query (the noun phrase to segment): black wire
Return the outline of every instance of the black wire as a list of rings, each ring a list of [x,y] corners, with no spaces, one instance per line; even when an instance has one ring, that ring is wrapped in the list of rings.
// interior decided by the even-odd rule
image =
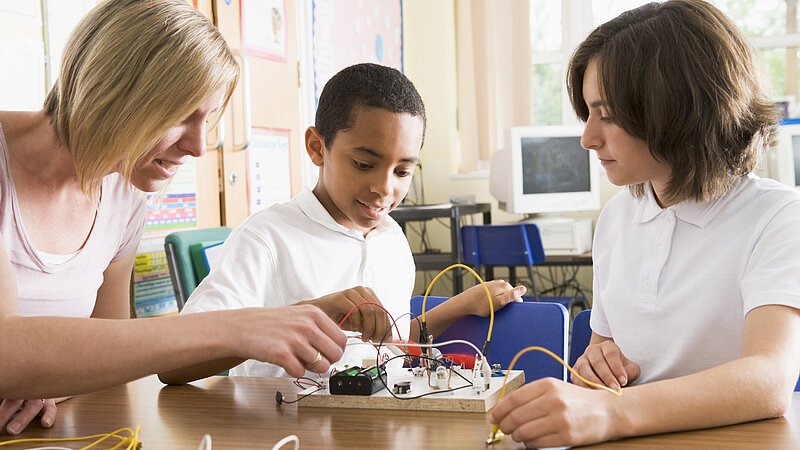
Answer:
[[[442,361],[422,355],[411,355],[407,353],[402,355],[397,355],[380,364],[380,349],[384,344],[385,340],[397,321],[406,315],[409,315],[416,319],[421,330],[422,328],[422,323],[417,315],[409,312],[397,317],[387,330],[383,336],[377,347],[376,366],[382,365],[385,373],[386,364],[391,361],[398,358],[416,358],[433,361],[439,364],[444,365]],[[412,397],[398,397],[389,387],[383,377],[378,377],[389,393],[395,398],[401,400],[406,400],[415,399],[430,395],[451,392],[468,387],[472,387],[473,383],[457,371],[450,369],[469,384],[446,390],[433,391]]]
[[[297,382],[301,380],[306,380],[312,383],[318,387],[322,387],[322,386],[318,381],[308,377],[303,376],[295,379],[295,385],[297,385]]]
[[[473,386],[473,382],[465,377],[459,372],[451,368],[451,370],[468,383],[468,384],[454,388],[442,390],[436,390],[411,397],[398,397],[388,386],[385,380],[381,376],[379,378],[386,389],[395,399],[402,400],[412,400],[431,395],[447,393]],[[403,355],[398,355],[391,358],[382,364],[385,366],[388,362],[398,358],[403,358],[410,356],[431,361],[446,367],[446,365],[440,360],[421,355],[412,355],[407,354]]]
[[[322,385],[315,390],[309,393],[302,396],[302,397],[298,396],[298,398],[292,401],[289,401],[285,400],[280,392],[277,394],[280,394],[281,400],[279,404],[283,403],[290,404],[296,403],[317,392],[323,389]]]
[[[387,330],[384,334],[376,349],[376,367],[382,367],[385,374],[386,364],[395,359],[402,358],[415,358],[432,361],[440,365],[447,367],[443,361],[422,355],[412,355],[408,353],[391,357],[386,361],[380,364],[380,349],[384,344],[386,339],[399,319],[407,315],[411,315],[413,319],[417,320],[419,326],[422,327],[422,323],[417,315],[409,312],[401,315],[394,319]],[[379,375],[378,378],[387,390],[395,399],[402,400],[411,400],[420,398],[431,395],[447,393],[474,386],[472,382],[455,369],[449,368],[468,384],[454,388],[442,390],[436,390],[411,397],[398,397],[389,387],[384,377],[380,377],[380,368],[378,371]],[[315,383],[320,387],[315,390],[292,401],[285,400],[280,392],[277,393],[280,398],[279,404],[291,404],[296,403],[317,392],[324,389],[319,383],[314,380],[307,377],[300,377],[295,380],[305,379]]]

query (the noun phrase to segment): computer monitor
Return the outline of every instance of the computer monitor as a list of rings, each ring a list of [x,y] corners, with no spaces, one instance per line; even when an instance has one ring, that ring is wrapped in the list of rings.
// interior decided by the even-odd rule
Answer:
[[[595,210],[600,209],[599,186],[599,164],[595,155],[581,147],[580,142],[583,129],[579,127],[546,126],[542,127],[512,127],[508,130],[505,149],[497,151],[492,156],[490,170],[490,192],[498,200],[500,209],[517,214],[556,214],[565,212]]]
[[[779,131],[776,144],[767,153],[767,166],[766,175],[786,185],[800,188],[800,120],[794,119],[784,120],[778,128]]]

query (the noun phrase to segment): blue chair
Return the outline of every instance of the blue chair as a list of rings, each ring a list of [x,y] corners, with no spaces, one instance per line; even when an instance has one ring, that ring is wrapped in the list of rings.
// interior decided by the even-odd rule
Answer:
[[[574,306],[578,306],[582,309],[589,308],[584,296],[562,297],[541,297],[536,285],[533,266],[545,262],[546,258],[538,226],[532,223],[520,223],[516,224],[492,225],[473,225],[463,226],[461,230],[464,260],[467,264],[477,267],[507,266],[509,270],[509,281],[512,285],[516,285],[516,266],[524,266],[531,281],[532,295],[534,301],[541,301],[561,303],[571,311]]]
[[[580,356],[581,356],[590,342],[591,334],[590,322],[591,310],[586,309],[582,311],[574,318],[571,333],[569,344],[569,365],[572,367]]]
[[[538,227],[530,222],[525,224],[491,225],[471,225],[463,226],[461,230],[464,261],[468,264],[474,266],[508,266],[511,285],[516,284],[515,270],[517,266],[525,266],[531,281],[534,300],[539,301],[539,295],[535,283],[533,265],[545,262],[545,256]]]
[[[559,303],[537,302],[517,302],[508,305],[496,313],[488,359],[491,364],[500,364],[502,368],[506,369],[515,355],[522,349],[531,346],[540,346],[548,349],[565,360],[567,353],[568,314],[565,307]],[[519,358],[513,369],[524,370],[526,382],[545,377],[552,377],[562,380],[566,380],[567,369],[550,356],[538,351],[530,351]],[[489,328],[489,318],[469,315],[457,321],[434,341],[441,342],[456,339],[467,340],[482,349]],[[464,344],[453,344],[439,348],[444,354],[450,353],[474,355],[475,350]],[[421,315],[423,297],[417,296],[411,299],[411,312],[417,316]],[[426,312],[449,299],[442,297],[429,297],[426,304]]]
[[[579,357],[582,355],[589,343],[592,333],[589,322],[590,320],[591,310],[583,310],[574,318],[571,334],[569,348],[569,365],[573,366]],[[799,378],[794,391],[800,391],[800,380]]]

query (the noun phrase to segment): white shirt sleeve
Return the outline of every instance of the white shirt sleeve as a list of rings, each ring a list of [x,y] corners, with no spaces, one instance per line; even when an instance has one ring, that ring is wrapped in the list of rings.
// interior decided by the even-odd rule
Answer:
[[[275,307],[284,305],[268,304],[275,297],[268,294],[275,285],[275,268],[273,251],[263,241],[246,229],[238,229],[233,232],[225,242],[217,261],[209,274],[192,293],[181,313],[185,313],[254,307]]]
[[[800,308],[800,202],[792,202],[780,209],[761,230],[749,257],[745,265],[741,285],[744,314],[757,307],[770,304],[775,305],[783,305]]]

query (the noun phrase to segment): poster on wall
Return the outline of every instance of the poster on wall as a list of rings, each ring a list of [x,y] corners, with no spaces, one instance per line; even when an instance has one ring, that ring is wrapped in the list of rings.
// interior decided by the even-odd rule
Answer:
[[[151,317],[178,314],[177,304],[168,267],[166,254],[164,248],[164,237],[174,231],[194,228],[198,227],[196,160],[189,157],[179,169],[163,192],[147,194],[144,233],[135,258],[133,281],[133,301],[136,317]]]
[[[177,304],[171,280],[169,273],[163,238],[154,238],[150,239],[144,239],[140,242],[135,259],[133,279],[133,300],[134,310],[136,318],[173,315],[178,313]]]
[[[312,37],[315,101],[316,106],[323,87],[330,78],[341,69],[357,63],[368,62],[389,66],[403,71],[403,63],[402,0],[369,1],[365,0],[314,0],[312,9],[313,31]]]
[[[253,128],[253,138],[247,150],[247,175],[249,215],[274,204],[288,201],[291,197],[291,168],[289,147],[290,137],[290,130],[267,128]]]
[[[286,47],[287,43],[286,36],[286,15],[285,0],[242,0],[240,12],[241,16],[241,33],[242,49],[246,52],[253,55],[284,62],[286,61]]]
[[[172,179],[164,192],[147,194],[147,208],[144,231],[146,236],[160,235],[164,236],[170,232],[182,229],[198,227],[197,201],[196,196],[197,190],[196,161],[192,158],[188,158]]]

